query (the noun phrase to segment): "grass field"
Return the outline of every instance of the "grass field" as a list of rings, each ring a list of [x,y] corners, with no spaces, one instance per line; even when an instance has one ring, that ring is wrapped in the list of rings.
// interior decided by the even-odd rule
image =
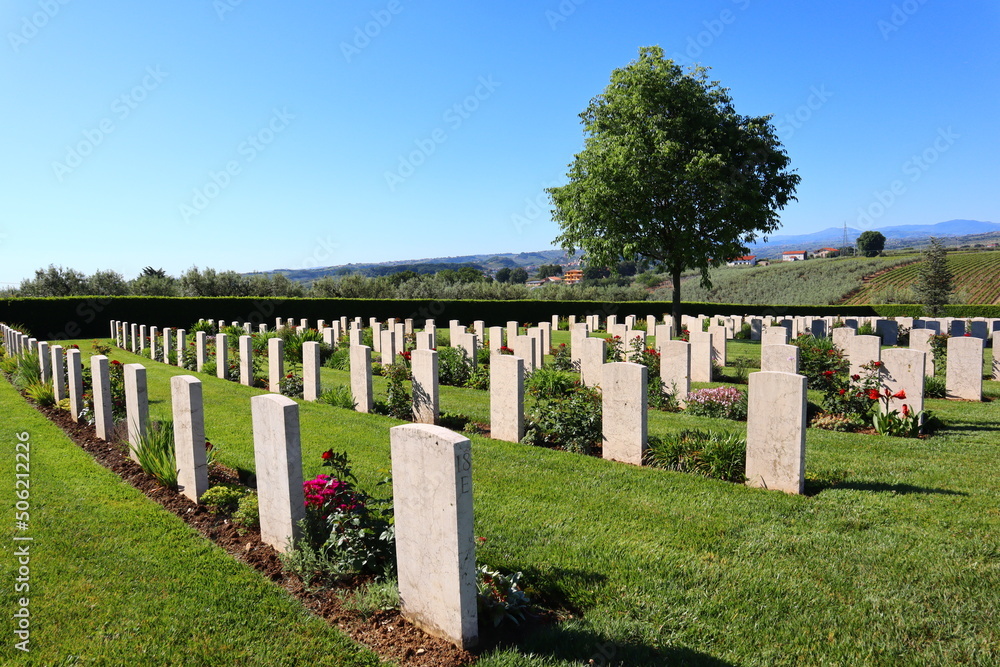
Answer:
[[[979,404],[927,400],[947,427],[925,441],[809,430],[807,437],[807,496],[789,496],[678,473],[642,468],[472,436],[476,534],[487,538],[478,559],[498,568],[525,571],[525,580],[548,600],[577,610],[572,619],[481,657],[481,665],[674,665],[936,665],[1000,663],[1000,485],[997,460],[1000,400]],[[292,664],[302,656],[339,656],[325,664],[364,664],[365,655],[307,616],[278,591],[110,476],[48,426],[6,386],[0,386],[4,435],[1,457],[13,460],[11,433],[28,429],[40,455],[34,474],[42,507],[33,521],[39,538],[37,621],[41,664],[111,664],[133,645],[179,664],[254,662],[255,650],[272,657],[256,664]],[[329,447],[349,451],[362,485],[370,488],[390,465],[388,429],[399,421],[315,404],[301,404],[304,475],[320,473],[319,454]],[[253,471],[249,397],[259,391],[199,374],[204,384],[207,434],[224,464]],[[168,377],[186,372],[116,350],[112,357],[147,365],[152,413],[169,415]],[[743,431],[743,423],[653,412],[649,431],[661,434],[694,425]],[[488,417],[488,400],[482,391],[444,388],[441,409]],[[731,342],[729,356],[754,356],[756,344]],[[347,373],[323,369],[324,384],[347,383]],[[986,382],[986,395],[1000,399],[1000,384]],[[2,576],[13,576],[6,557]]]

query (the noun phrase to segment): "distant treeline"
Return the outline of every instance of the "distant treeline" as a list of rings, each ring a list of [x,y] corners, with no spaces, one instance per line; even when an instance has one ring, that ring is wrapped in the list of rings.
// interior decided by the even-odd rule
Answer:
[[[521,268],[499,272],[497,281],[472,265],[462,266],[456,270],[452,264],[432,274],[396,267],[377,267],[393,269],[393,274],[370,277],[354,273],[342,276],[325,276],[308,284],[297,281],[282,273],[245,275],[236,272],[194,267],[178,277],[168,275],[161,269],[146,267],[138,277],[129,280],[116,271],[98,271],[88,276],[74,269],[51,266],[36,270],[34,279],[24,279],[19,287],[0,291],[0,297],[141,296],[192,297],[263,297],[385,299],[454,299],[507,300],[540,299],[548,300],[641,301],[649,299],[649,292],[641,287],[630,286],[627,278],[595,278],[576,285],[549,284],[533,289],[523,284],[529,275]],[[558,274],[557,266],[551,265],[549,275]]]

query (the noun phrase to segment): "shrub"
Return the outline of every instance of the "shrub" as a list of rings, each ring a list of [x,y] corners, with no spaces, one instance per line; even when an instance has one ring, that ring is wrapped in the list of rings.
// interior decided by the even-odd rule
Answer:
[[[539,367],[527,375],[525,382],[525,390],[527,394],[536,398],[551,398],[568,395],[578,383],[577,378],[569,373],[564,371],[556,370],[550,367]]]
[[[525,618],[525,614],[531,607],[531,601],[521,588],[520,581],[523,573],[517,572],[509,576],[493,570],[485,565],[479,565],[477,572],[477,606],[480,619],[489,621],[495,628],[507,619],[518,625]]]
[[[238,510],[240,500],[251,492],[245,487],[233,485],[218,485],[210,488],[201,497],[200,502],[204,504],[220,515],[226,516],[230,516]]]
[[[740,421],[745,421],[747,414],[747,393],[734,387],[724,386],[710,389],[700,389],[689,393],[686,399],[686,411],[693,415],[728,419]]]
[[[589,455],[601,444],[603,437],[602,431],[601,396],[594,389],[575,385],[569,392],[561,395],[544,395],[537,399],[526,417],[526,433],[521,442],[525,444],[562,448],[568,451]]]
[[[349,387],[345,385],[338,385],[324,392],[318,397],[318,401],[337,407],[351,410],[355,409],[357,404]]]
[[[234,523],[243,528],[251,530],[259,530],[260,525],[259,512],[259,502],[258,495],[253,492],[249,492],[238,500],[238,509],[233,513],[233,519]]]
[[[105,342],[96,339],[92,341],[92,350],[95,355],[107,355],[111,352],[112,346],[109,341]]]
[[[344,345],[334,350],[326,361],[325,366],[332,369],[343,371],[350,371],[350,354],[348,346]]]
[[[748,323],[744,323],[741,327],[739,331],[735,332],[734,339],[739,340],[750,340],[752,336],[752,326]]]
[[[293,398],[302,398],[304,389],[302,376],[295,373],[288,373],[279,383],[279,389],[281,394]]]
[[[565,343],[561,343],[559,346],[551,348],[550,353],[552,357],[551,367],[555,370],[560,371],[578,371],[579,369],[572,359],[571,349]]]
[[[42,406],[50,406],[55,404],[55,394],[53,384],[46,382],[38,382],[27,386],[24,390],[28,397],[35,401],[38,404]]]
[[[209,335],[214,335],[217,333],[217,329],[216,325],[205,320],[199,320],[198,322],[190,326],[188,330],[189,333],[194,334],[202,331]]]
[[[309,580],[319,575],[338,576],[345,573],[360,573],[386,577],[395,573],[395,534],[393,525],[391,501],[374,499],[355,488],[356,480],[351,470],[346,453],[338,454],[329,449],[322,454],[325,466],[333,468],[334,476],[323,474],[302,484],[306,500],[306,518],[301,521],[302,538],[292,545],[292,559],[321,568],[309,575]]]
[[[839,432],[853,432],[865,427],[866,424],[857,420],[857,418],[849,415],[825,413],[816,416],[810,423],[810,427]]]
[[[745,481],[746,439],[738,434],[723,432],[692,430],[685,430],[663,438],[650,437],[646,457],[647,464],[653,466],[681,472],[697,473],[711,478],[738,483]]]
[[[945,375],[947,360],[947,342],[951,335],[945,334],[935,334],[929,339],[934,361],[935,375]]]
[[[622,362],[626,360],[625,353],[624,342],[620,336],[616,335],[606,339],[605,360],[608,363]]]
[[[174,430],[172,421],[157,422],[153,421],[147,421],[144,435],[139,439],[139,443],[129,445],[144,472],[152,476],[165,486],[173,489],[177,489],[177,470],[174,446]]]
[[[483,391],[488,391],[490,387],[490,374],[489,367],[485,365],[480,365],[474,368],[469,378],[464,385],[467,388],[475,389]]]
[[[946,383],[945,378],[938,376],[926,376],[924,384],[924,394],[926,398],[946,398],[947,394],[946,389]]]
[[[407,421],[412,420],[412,392],[405,387],[404,381],[409,378],[409,370],[400,364],[383,365],[383,374],[387,379],[387,397],[385,402],[376,402],[376,411],[394,418]]]
[[[459,387],[464,386],[472,374],[472,365],[463,350],[452,347],[441,347],[439,338],[438,356],[439,380],[440,384]]]
[[[30,386],[41,382],[41,373],[38,354],[34,352],[27,352],[15,358],[16,362],[12,376],[12,382],[18,389],[23,391]]]
[[[817,338],[809,334],[800,334],[791,343],[799,348],[799,373],[807,377],[809,389],[826,389],[830,383],[833,374],[841,374],[846,375],[850,365],[843,352],[836,347],[830,338]]]

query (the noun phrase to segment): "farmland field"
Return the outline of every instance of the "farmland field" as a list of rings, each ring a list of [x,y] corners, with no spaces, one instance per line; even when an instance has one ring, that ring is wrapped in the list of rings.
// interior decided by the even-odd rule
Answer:
[[[864,286],[863,278],[899,265],[913,262],[919,255],[912,254],[877,258],[852,257],[829,259],[812,259],[802,262],[787,262],[758,267],[724,267],[711,271],[713,287],[707,290],[700,285],[698,276],[692,273],[682,279],[682,295],[684,300],[717,303],[737,303],[751,305],[824,305],[837,303],[848,294]],[[660,289],[656,298],[670,299],[669,289]]]
[[[953,252],[948,254],[948,263],[955,277],[955,290],[960,302],[972,304],[996,304],[1000,302],[1000,252]],[[922,261],[918,261],[894,268],[870,279],[860,291],[842,302],[849,305],[885,302],[890,298],[903,302],[914,302],[911,286],[917,280]]]

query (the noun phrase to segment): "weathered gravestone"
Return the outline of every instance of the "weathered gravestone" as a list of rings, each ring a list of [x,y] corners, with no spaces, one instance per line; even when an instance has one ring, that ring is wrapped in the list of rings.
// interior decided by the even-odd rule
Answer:
[[[524,435],[524,360],[517,356],[496,354],[491,357],[490,372],[490,404],[491,420],[490,425],[492,438],[518,443]]]
[[[602,406],[603,458],[642,466],[647,446],[647,413],[648,409],[647,378],[648,369],[644,365],[628,362],[617,362],[604,365],[602,369]]]
[[[196,377],[188,375],[171,377],[172,410],[174,426],[174,435],[178,490],[195,503],[199,502],[201,496],[208,488],[207,463],[202,384]]]
[[[799,494],[804,493],[805,471],[806,397],[807,379],[801,375],[777,372],[759,372],[749,374],[746,467],[747,482],[749,486],[783,491],[788,493]]]
[[[439,413],[439,378],[438,355],[437,351],[426,349],[418,349],[411,352],[413,417],[416,423],[431,424],[436,423]]]
[[[421,424],[394,426],[390,431],[398,581],[402,616],[430,634],[444,638],[463,648],[472,648],[478,641],[477,592],[473,511],[471,442],[466,438],[439,426]]]
[[[302,464],[298,404],[286,396],[266,394],[252,397],[251,402],[255,461],[257,480],[261,540],[282,553],[289,548],[293,539],[298,537],[298,522],[305,517]]]
[[[946,380],[946,395],[948,399],[955,399],[977,401],[982,401],[983,353],[983,342],[980,338],[964,336],[948,338],[947,345]]]

